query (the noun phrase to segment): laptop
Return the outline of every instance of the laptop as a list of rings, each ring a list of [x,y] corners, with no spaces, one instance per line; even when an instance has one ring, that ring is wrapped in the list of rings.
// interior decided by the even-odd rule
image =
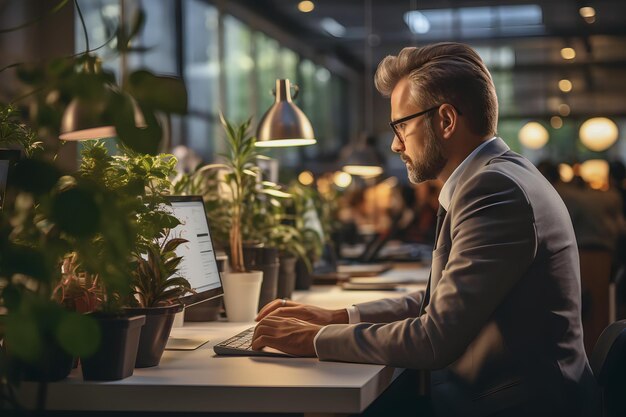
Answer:
[[[183,257],[179,266],[179,273],[188,280],[194,292],[181,297],[178,301],[186,307],[191,306],[223,296],[223,287],[203,201],[201,196],[167,196],[168,205],[163,208],[178,219],[182,223],[170,231],[170,236],[185,238],[188,242],[181,245],[176,249],[176,255]],[[194,350],[209,340],[200,334],[191,334],[183,329],[173,328],[166,346],[166,350]]]
[[[203,201],[201,196],[168,196],[168,211],[182,223],[171,231],[171,236],[186,238],[190,242],[180,245],[176,250],[176,254],[183,257],[179,269],[180,273],[189,281],[195,292],[178,299],[186,307],[210,300],[223,295],[223,287],[210,230]],[[214,351],[218,354],[230,355],[281,356],[289,356],[278,351],[253,351],[250,347],[254,326],[214,346]],[[208,338],[202,332],[198,332],[191,328],[173,328],[166,346],[166,350],[194,350],[208,342]]]

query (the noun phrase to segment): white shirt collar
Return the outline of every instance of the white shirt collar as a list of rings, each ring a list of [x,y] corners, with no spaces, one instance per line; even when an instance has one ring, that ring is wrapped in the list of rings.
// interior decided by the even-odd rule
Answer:
[[[460,176],[471,160],[489,143],[497,138],[495,137],[485,141],[475,148],[452,173],[441,189],[440,194],[438,199],[441,206],[447,211],[448,211],[451,202],[452,196],[458,182]]]

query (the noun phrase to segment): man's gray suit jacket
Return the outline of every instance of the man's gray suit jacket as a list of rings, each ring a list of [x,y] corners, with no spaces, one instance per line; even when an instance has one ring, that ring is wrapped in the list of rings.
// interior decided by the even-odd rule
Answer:
[[[442,415],[488,415],[516,409],[541,413],[534,415],[589,414],[587,410],[594,405],[594,383],[584,350],[580,314],[580,279],[577,246],[568,211],[554,189],[528,160],[511,151],[499,137],[479,151],[461,174],[442,225],[432,258],[431,298],[424,313],[418,317],[423,291],[410,294],[402,298],[381,300],[357,305],[362,322],[357,324],[326,326],[317,338],[316,349],[320,360],[329,360],[383,364],[396,367],[431,370],[431,390],[433,406]]]

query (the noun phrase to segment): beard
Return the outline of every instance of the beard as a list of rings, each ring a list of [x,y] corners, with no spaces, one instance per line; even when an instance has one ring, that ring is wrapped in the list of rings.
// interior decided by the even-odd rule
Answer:
[[[442,143],[436,135],[432,127],[431,123],[426,123],[425,135],[425,139],[423,148],[414,161],[404,153],[401,154],[401,158],[407,165],[408,177],[411,182],[417,184],[429,180],[436,179],[438,174],[441,172],[448,160],[445,154]]]

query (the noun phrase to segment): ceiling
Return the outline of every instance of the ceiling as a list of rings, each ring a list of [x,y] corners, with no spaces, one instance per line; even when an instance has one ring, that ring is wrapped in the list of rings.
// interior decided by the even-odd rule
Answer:
[[[626,0],[583,1],[567,0],[510,1],[444,0],[314,0],[315,8],[309,14],[298,11],[298,0],[239,0],[239,4],[273,22],[294,35],[318,53],[335,56],[349,66],[365,74],[368,67],[371,72],[384,56],[397,53],[402,47],[444,41],[459,41],[468,43],[477,48],[493,73],[501,105],[501,118],[536,118],[562,114],[574,118],[602,115],[616,117],[626,117]],[[588,24],[578,11],[582,6],[593,6],[596,12],[595,22]],[[322,27],[323,19],[333,18],[341,27],[332,29],[343,36],[334,36]],[[408,11],[420,11],[411,18],[420,33],[413,33],[403,18]],[[560,55],[563,47],[572,47],[576,53],[575,59],[566,60]],[[561,79],[570,79],[573,88],[567,94],[558,88]]]

